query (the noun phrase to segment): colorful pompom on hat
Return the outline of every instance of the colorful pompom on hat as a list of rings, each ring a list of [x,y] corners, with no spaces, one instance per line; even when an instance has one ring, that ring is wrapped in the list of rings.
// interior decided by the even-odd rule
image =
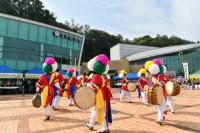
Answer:
[[[43,67],[42,67],[44,72],[47,73],[51,73],[56,71],[58,67],[58,65],[56,61],[53,57],[47,57],[45,60],[44,64],[43,62]]]
[[[138,72],[137,74],[139,78],[140,77],[141,77],[142,74],[145,74],[146,77],[147,73],[147,72],[145,68],[141,68]]]
[[[69,68],[67,72],[67,76],[70,77],[72,77],[75,73],[75,71],[76,73],[75,68]]]
[[[99,74],[107,74],[109,70],[109,60],[107,56],[103,54],[99,54],[101,55],[98,55],[89,61],[87,65],[89,70],[92,71],[93,71]]]
[[[155,63],[152,61],[146,61],[144,66],[147,71],[151,65]]]
[[[128,73],[124,70],[121,70],[119,74],[119,77],[122,78]]]
[[[146,68],[149,72],[149,73],[154,75],[161,74],[166,72],[166,68],[163,64],[162,60],[158,58],[155,59],[151,60],[153,61],[147,61],[145,64],[145,70]]]

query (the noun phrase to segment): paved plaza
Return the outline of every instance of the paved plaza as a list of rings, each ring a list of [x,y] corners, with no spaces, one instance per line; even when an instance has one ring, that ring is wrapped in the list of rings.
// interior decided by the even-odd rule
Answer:
[[[165,120],[162,126],[160,126],[155,122],[157,116],[155,106],[151,105],[147,106],[141,104],[140,99],[138,99],[136,93],[132,93],[132,97],[133,103],[123,103],[119,102],[119,90],[113,89],[114,98],[111,103],[112,103],[113,123],[109,125],[111,133],[157,133],[179,133],[200,132],[200,91],[194,90],[182,90],[180,95],[172,98],[174,98],[176,113],[174,114],[168,112]],[[37,109],[32,107],[31,99],[33,95],[8,95],[4,96],[0,95],[0,133],[65,133],[86,133],[90,132],[85,125],[89,119],[90,111],[88,110],[81,110],[76,107],[70,107],[67,105],[66,98],[63,98],[60,104],[60,110],[56,111],[52,111],[52,116],[49,121],[45,121],[44,118],[43,109],[41,108]],[[100,126],[98,123],[95,127],[96,131]],[[96,132],[94,130],[90,133]]]

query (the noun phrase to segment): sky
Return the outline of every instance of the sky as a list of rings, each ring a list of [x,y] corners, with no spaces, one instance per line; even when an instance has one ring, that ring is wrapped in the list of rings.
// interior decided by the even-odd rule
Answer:
[[[41,0],[46,8],[55,13],[58,22],[72,21],[70,19],[74,19],[75,23],[82,24],[88,24],[92,29],[96,29],[103,30],[111,34],[117,35],[120,34],[125,38],[132,39],[146,35],[150,35],[154,37],[158,34],[171,36],[175,35],[184,39],[196,42],[196,41],[200,41],[200,0]]]

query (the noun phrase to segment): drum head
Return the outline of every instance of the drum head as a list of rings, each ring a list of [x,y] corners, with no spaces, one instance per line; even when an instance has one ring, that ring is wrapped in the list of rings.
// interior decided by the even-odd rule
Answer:
[[[174,83],[170,81],[168,81],[165,85],[166,90],[169,95],[172,95],[174,91]]]
[[[147,92],[149,87],[147,86],[149,85],[145,85],[144,87],[144,91]]]
[[[128,83],[127,87],[129,91],[133,91],[132,92],[136,90],[136,84],[134,83]]]
[[[91,107],[95,104],[95,92],[90,88],[86,86],[82,87],[77,90],[76,90],[74,98],[75,105],[80,108],[83,109],[87,109]]]

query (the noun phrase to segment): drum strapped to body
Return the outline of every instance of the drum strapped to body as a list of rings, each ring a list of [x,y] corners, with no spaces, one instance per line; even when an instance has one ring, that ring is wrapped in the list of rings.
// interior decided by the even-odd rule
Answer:
[[[180,85],[175,81],[169,81],[165,84],[165,88],[169,96],[170,95],[171,96],[175,96],[179,94],[180,92]]]
[[[128,83],[127,88],[129,91],[134,92],[135,91],[137,87],[135,86],[137,86],[136,83],[130,83],[132,82]]]
[[[153,84],[155,85],[150,86],[147,91],[148,104],[149,103],[156,105],[160,105],[162,103],[163,99],[163,87],[157,84]]]
[[[94,91],[90,88],[88,86],[84,86],[76,90],[74,97],[74,102],[76,106],[82,109],[88,109],[94,105],[95,103],[95,95],[96,97],[95,91]]]
[[[38,108],[41,106],[41,95],[37,94],[33,97],[32,102],[33,107]]]
[[[145,85],[144,88],[144,92],[148,93],[147,92],[149,87],[147,86],[149,85]]]

